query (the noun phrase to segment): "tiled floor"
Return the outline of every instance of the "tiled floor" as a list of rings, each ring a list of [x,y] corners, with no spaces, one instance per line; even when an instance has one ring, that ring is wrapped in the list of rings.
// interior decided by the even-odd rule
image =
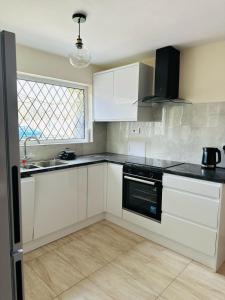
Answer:
[[[221,274],[216,274],[204,267],[186,258],[147,240],[107,221],[103,221],[36,250],[24,256],[25,290],[26,300],[47,300],[51,299],[60,300],[130,300],[154,299],[163,300],[225,300],[225,264],[221,269]]]

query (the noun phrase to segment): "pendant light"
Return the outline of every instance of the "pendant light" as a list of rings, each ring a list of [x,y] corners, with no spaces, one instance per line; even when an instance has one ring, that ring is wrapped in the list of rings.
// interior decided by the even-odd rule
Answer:
[[[86,20],[86,15],[83,13],[74,13],[72,17],[73,21],[77,23],[78,23],[79,28],[79,32],[76,43],[75,44],[75,48],[73,52],[69,55],[69,60],[72,66],[76,68],[84,68],[88,66],[90,64],[91,60],[91,56],[89,51],[84,45],[80,36],[80,24],[85,22]]]

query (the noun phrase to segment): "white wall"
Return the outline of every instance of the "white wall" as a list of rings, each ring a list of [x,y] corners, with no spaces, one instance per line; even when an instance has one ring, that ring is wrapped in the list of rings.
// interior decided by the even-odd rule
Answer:
[[[62,56],[52,54],[21,45],[17,45],[16,49],[17,59],[17,70],[23,72],[39,75],[56,78],[82,83],[90,85],[92,84],[92,76],[93,72],[95,72],[100,69],[95,66],[90,66],[84,69],[76,69],[71,66],[68,59]]]
[[[219,41],[221,42],[210,43],[202,45],[195,47],[186,48],[181,51],[180,80],[180,96],[183,98],[188,99],[195,103],[221,102],[225,101],[225,41]]]

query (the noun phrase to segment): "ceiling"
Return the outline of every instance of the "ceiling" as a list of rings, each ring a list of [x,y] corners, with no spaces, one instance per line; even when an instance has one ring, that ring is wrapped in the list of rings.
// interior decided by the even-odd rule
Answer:
[[[81,35],[84,42],[90,50],[92,55],[92,63],[97,64],[110,64],[128,57],[139,55],[147,55],[157,48],[168,45],[186,46],[201,42],[219,39],[225,39],[225,0],[63,0],[0,0],[0,28],[15,32],[18,43],[49,52],[66,56],[73,50],[73,43],[77,35],[77,26],[71,19],[72,14],[78,10],[86,11],[88,15],[87,22],[81,26]]]

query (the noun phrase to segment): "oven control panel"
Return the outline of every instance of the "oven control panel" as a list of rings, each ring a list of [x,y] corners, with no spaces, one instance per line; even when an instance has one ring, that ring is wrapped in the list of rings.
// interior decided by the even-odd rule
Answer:
[[[157,168],[153,168],[148,166],[133,164],[125,164],[123,168],[123,173],[139,177],[147,178],[150,179],[154,179],[160,181],[162,180],[162,169]]]

